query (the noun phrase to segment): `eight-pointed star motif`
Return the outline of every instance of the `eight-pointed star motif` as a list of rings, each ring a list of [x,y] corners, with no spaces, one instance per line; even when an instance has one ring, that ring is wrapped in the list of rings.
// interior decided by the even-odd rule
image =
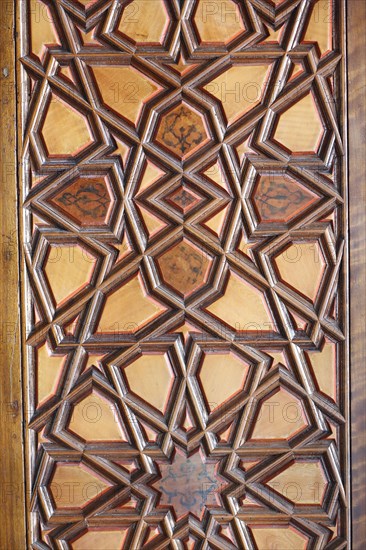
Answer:
[[[188,457],[179,451],[174,455],[172,463],[162,463],[158,465],[161,472],[161,478],[154,483],[155,488],[160,492],[161,496],[159,501],[159,505],[164,506],[172,506],[177,519],[188,513],[201,517],[204,507],[218,507],[219,492],[223,489],[224,483],[221,477],[217,472],[217,463],[208,462],[198,451]]]

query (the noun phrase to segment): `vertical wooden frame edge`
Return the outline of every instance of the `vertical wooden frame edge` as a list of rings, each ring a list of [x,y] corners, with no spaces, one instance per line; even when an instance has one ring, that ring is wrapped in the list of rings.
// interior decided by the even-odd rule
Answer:
[[[0,489],[2,509],[0,532],[0,548],[8,548],[21,549],[26,547],[24,465],[22,372],[20,334],[21,330],[20,285],[18,205],[17,166],[17,121],[16,98],[17,80],[16,59],[16,0],[6,0],[1,6],[0,52],[1,56],[1,143],[2,193],[1,198],[2,248],[0,256],[1,300],[0,316],[2,369],[0,380],[0,407],[1,411],[0,434],[0,473],[1,485]]]
[[[363,548],[366,540],[366,424],[366,385],[364,363],[366,352],[365,340],[366,302],[365,292],[366,284],[365,252],[366,230],[365,218],[366,196],[365,124],[366,116],[366,86],[364,53],[366,49],[366,43],[363,25],[366,15],[366,3],[362,0],[348,0],[347,7],[348,69],[348,104],[349,144],[349,182],[350,290],[350,362],[351,453],[351,488],[352,536],[350,546],[355,550]]]
[[[24,36],[24,29],[28,29],[25,23],[28,10],[28,2],[23,0],[15,0],[16,8],[16,57],[17,79],[18,84],[17,93],[17,146],[18,178],[19,211],[18,209],[20,247],[19,251],[20,259],[20,294],[21,310],[23,318],[21,329],[21,347],[23,370],[23,404],[24,426],[24,453],[23,464],[24,468],[25,498],[25,523],[26,527],[25,544],[27,548],[32,548],[32,524],[30,510],[31,489],[30,464],[31,460],[29,439],[31,434],[27,428],[29,419],[29,373],[27,357],[26,334],[27,309],[29,304],[25,263],[25,257],[26,235],[24,229],[24,220],[25,212],[22,206],[24,199],[23,135],[28,93],[26,74],[20,60],[24,53],[25,45],[28,39],[28,35]]]

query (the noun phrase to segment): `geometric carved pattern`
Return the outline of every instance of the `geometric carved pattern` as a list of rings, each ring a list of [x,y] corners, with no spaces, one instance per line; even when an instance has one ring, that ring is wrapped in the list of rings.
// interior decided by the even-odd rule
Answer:
[[[28,385],[29,522],[32,548],[110,549],[165,548],[259,549],[340,548],[347,546],[348,507],[346,452],[347,418],[343,249],[346,235],[345,224],[342,56],[343,0],[238,0],[208,1],[128,0],[29,0],[21,14],[25,37],[21,50],[23,143],[22,182],[27,301]]]

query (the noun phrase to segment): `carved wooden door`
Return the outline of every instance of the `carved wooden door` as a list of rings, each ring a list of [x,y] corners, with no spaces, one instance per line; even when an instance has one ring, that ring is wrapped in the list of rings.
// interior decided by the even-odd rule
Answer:
[[[347,155],[345,68],[345,2],[341,0],[34,0],[19,2],[18,51],[19,144],[20,238],[24,243],[22,295],[24,337],[26,508],[29,548],[89,550],[150,549],[332,549],[349,547],[350,533],[347,277],[345,246],[347,239]]]

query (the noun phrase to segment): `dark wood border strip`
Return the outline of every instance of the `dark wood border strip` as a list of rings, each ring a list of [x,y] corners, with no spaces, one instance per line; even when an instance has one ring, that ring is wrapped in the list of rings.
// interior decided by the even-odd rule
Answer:
[[[351,486],[352,512],[352,542],[350,546],[353,550],[364,549],[366,541],[366,369],[365,365],[366,353],[365,331],[366,317],[366,269],[365,265],[366,255],[365,247],[366,237],[366,147],[366,89],[365,66],[366,39],[364,26],[366,18],[366,0],[348,0],[347,5],[348,52],[349,144],[349,188],[350,250],[350,330],[351,340],[350,344],[351,358],[350,364],[351,400]]]
[[[21,318],[19,303],[19,249],[17,175],[16,139],[17,133],[16,106],[16,60],[15,37],[15,3],[11,0],[1,2],[0,13],[0,50],[1,108],[0,141],[1,191],[0,211],[1,225],[0,277],[1,284],[0,305],[0,425],[0,548],[19,550],[25,547],[25,507],[22,403],[20,326]]]

